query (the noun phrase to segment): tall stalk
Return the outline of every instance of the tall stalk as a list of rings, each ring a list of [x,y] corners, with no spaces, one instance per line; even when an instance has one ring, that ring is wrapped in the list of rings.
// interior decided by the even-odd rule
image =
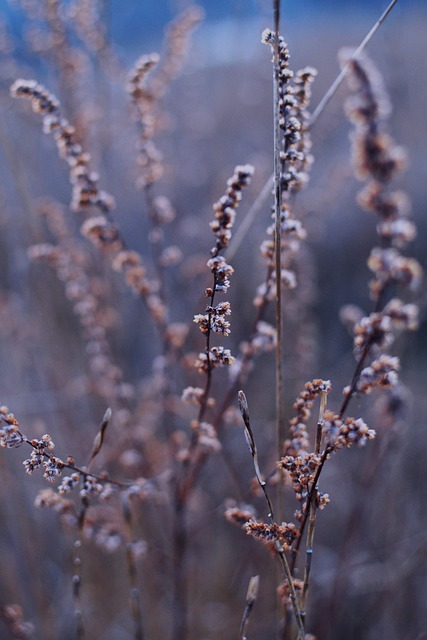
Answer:
[[[283,345],[282,318],[281,275],[282,268],[281,263],[281,224],[282,202],[281,172],[282,168],[281,151],[280,104],[279,67],[279,36],[280,14],[280,0],[274,0],[274,70],[273,74],[274,80],[273,86],[274,96],[274,205],[275,227],[275,263],[276,285],[276,300],[275,315],[277,336],[276,351],[276,433],[278,458],[281,454],[281,444],[284,439],[284,414],[283,391]]]

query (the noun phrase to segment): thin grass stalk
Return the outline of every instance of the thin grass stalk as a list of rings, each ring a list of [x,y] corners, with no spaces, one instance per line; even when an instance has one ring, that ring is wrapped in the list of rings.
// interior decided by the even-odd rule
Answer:
[[[274,80],[273,84],[274,100],[274,183],[275,249],[276,297],[275,315],[277,336],[276,349],[276,425],[277,453],[279,458],[281,453],[281,444],[284,439],[283,368],[283,349],[282,312],[281,277],[281,228],[282,196],[281,175],[282,171],[281,150],[280,107],[279,62],[279,35],[280,13],[280,0],[274,0],[274,26],[275,30],[274,37]]]
[[[78,518],[78,534],[77,538],[74,542],[73,567],[74,570],[72,580],[74,608],[74,616],[76,636],[77,640],[81,640],[86,637],[83,619],[81,594],[82,576],[81,566],[82,568],[81,550],[83,539],[83,534],[84,522],[87,510],[89,506],[89,502],[86,496],[81,497],[81,506]],[[84,483],[84,477],[82,479]]]
[[[370,30],[352,56],[344,66],[340,73],[325,94],[312,114],[309,123],[309,127],[313,126],[344,80],[352,60],[358,59],[364,50],[380,27],[396,4],[398,0],[392,0],[388,6]]]
[[[306,547],[306,560],[303,587],[300,603],[301,613],[304,622],[305,618],[306,602],[309,585],[313,552],[313,545],[316,519],[317,507],[315,500],[312,500],[310,504],[310,511]],[[322,435],[322,430],[324,422],[323,416],[326,409],[327,399],[327,395],[326,391],[322,391],[316,433],[315,454],[320,454]],[[316,491],[316,486],[314,490]]]

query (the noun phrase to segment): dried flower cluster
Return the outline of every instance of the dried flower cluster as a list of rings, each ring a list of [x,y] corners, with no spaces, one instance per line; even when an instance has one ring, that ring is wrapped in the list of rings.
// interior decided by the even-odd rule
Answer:
[[[153,79],[153,91],[158,98],[162,97],[171,81],[179,74],[189,49],[190,38],[193,31],[203,20],[204,16],[203,7],[196,5],[192,5],[184,10],[171,22],[166,31],[165,48],[158,71]]]
[[[11,87],[12,97],[29,99],[33,110],[43,116],[43,128],[45,133],[53,133],[60,156],[66,161],[70,168],[70,179],[73,189],[71,208],[76,211],[95,207],[108,216],[114,206],[114,200],[108,193],[99,189],[98,184],[99,176],[90,169],[90,155],[83,151],[82,147],[76,139],[74,127],[62,116],[59,101],[41,85],[32,80],[25,80],[19,79]],[[117,229],[103,216],[99,216],[104,222],[99,231],[99,239],[104,242],[113,243],[117,238]]]
[[[77,0],[67,7],[67,17],[73,21],[78,34],[88,47],[92,51],[104,60],[106,56],[109,61],[112,61],[113,55],[108,46],[108,36],[106,32],[106,27],[102,18],[102,2],[99,0]]]
[[[369,429],[363,419],[355,419],[351,417],[343,420],[331,411],[327,411],[324,415],[323,424],[323,434],[325,438],[325,443],[331,451],[335,451],[343,447],[349,447],[353,445],[359,446],[363,446],[370,440],[374,438],[376,434],[373,429]]]
[[[0,446],[5,447],[18,447],[24,443],[32,447],[31,456],[23,462],[26,472],[31,475],[36,470],[43,469],[43,477],[53,484],[60,477],[65,469],[71,470],[70,476],[62,476],[56,490],[44,489],[39,492],[35,501],[36,507],[53,509],[60,517],[61,522],[66,529],[82,528],[84,538],[92,540],[105,551],[112,552],[128,543],[134,545],[133,552],[137,558],[145,551],[146,544],[140,540],[130,543],[124,521],[117,509],[105,506],[90,506],[89,499],[96,498],[104,502],[119,490],[122,501],[137,499],[143,500],[150,499],[158,493],[153,484],[144,478],[139,478],[133,482],[124,484],[111,481],[105,471],[96,476],[85,468],[78,467],[72,457],[68,456],[65,461],[53,455],[55,446],[50,435],[46,434],[39,439],[30,439],[19,430],[19,422],[6,406],[1,406],[0,411],[1,428],[0,433]],[[76,503],[64,496],[71,493],[74,489],[78,489],[78,497],[84,506],[83,517],[79,515]],[[102,442],[97,439],[92,457],[98,452]]]
[[[160,101],[171,81],[178,75],[188,50],[191,33],[203,18],[203,11],[196,5],[183,12],[169,27],[166,37],[166,50],[162,57],[155,53],[141,56],[136,62],[128,76],[128,92],[131,97],[136,119],[139,129],[139,139],[137,145],[139,172],[137,184],[141,189],[158,181],[162,176],[164,171],[162,154],[153,142],[153,136],[162,125],[162,120],[159,110]]]
[[[234,359],[229,350],[219,346],[211,347],[210,342],[211,332],[220,333],[227,337],[230,332],[230,322],[225,318],[231,314],[230,302],[213,303],[217,293],[223,293],[227,291],[230,285],[230,279],[234,270],[219,253],[228,246],[235,215],[235,211],[241,199],[242,189],[249,184],[254,170],[250,165],[236,166],[233,176],[228,180],[226,193],[214,204],[215,218],[210,225],[215,237],[215,244],[211,250],[212,257],[208,260],[207,265],[213,275],[213,284],[205,290],[205,296],[211,300],[203,314],[196,314],[193,321],[198,324],[202,333],[206,336],[207,344],[205,352],[200,353],[196,365],[200,371],[207,372],[218,365],[233,364]]]
[[[226,293],[230,285],[230,279],[234,270],[219,253],[228,246],[235,217],[235,211],[241,201],[243,188],[249,184],[254,170],[249,164],[235,167],[233,176],[227,181],[227,191],[213,206],[215,217],[210,226],[215,236],[215,243],[211,250],[211,257],[206,264],[213,275],[213,284],[205,290],[205,297],[210,299],[204,314],[194,314],[194,321],[199,327],[206,340],[206,346],[204,351],[199,353],[195,363],[196,368],[207,377],[204,389],[197,387],[187,387],[183,392],[182,397],[184,401],[193,403],[199,406],[198,418],[192,422],[192,444],[197,443],[205,453],[220,451],[220,444],[217,438],[215,427],[204,420],[206,411],[214,405],[213,399],[209,397],[212,378],[212,371],[219,366],[229,366],[234,364],[235,360],[230,350],[218,345],[212,346],[211,341],[212,333],[219,333],[226,337],[230,334],[230,323],[227,318],[231,315],[231,306],[229,302],[225,301],[215,304],[215,298],[218,293]]]
[[[355,128],[353,136],[353,154],[355,167],[359,179],[368,181],[357,199],[366,210],[375,212],[378,217],[377,231],[381,245],[373,249],[368,260],[368,267],[375,275],[370,284],[371,297],[376,301],[375,311],[368,316],[358,317],[354,325],[354,340],[356,356],[363,364],[373,348],[381,351],[392,345],[396,333],[405,330],[415,330],[418,325],[418,310],[415,304],[405,303],[398,297],[392,297],[396,288],[414,290],[418,289],[422,276],[422,269],[416,260],[402,255],[401,251],[416,235],[415,225],[408,217],[410,207],[407,196],[399,191],[390,191],[390,184],[405,164],[405,151],[397,146],[385,130],[387,118],[390,113],[390,104],[380,75],[370,60],[363,58],[353,59],[344,54],[343,59],[347,61],[349,70],[348,79],[354,94],[347,102],[347,113]],[[375,387],[394,387],[398,381],[399,360],[383,354],[375,357],[371,365],[362,369],[349,386],[343,390],[348,401],[353,392],[368,393]]]
[[[329,380],[316,379],[306,383],[304,390],[300,393],[293,407],[298,414],[290,420],[289,434],[293,437],[285,441],[284,446],[284,452],[286,456],[290,456],[294,458],[302,454],[306,455],[310,447],[307,427],[307,423],[311,415],[311,411],[314,400],[322,394],[328,394],[331,390],[331,384]]]
[[[152,319],[163,337],[168,340],[168,334],[166,324],[166,310],[158,291],[159,283],[148,276],[141,257],[136,251],[129,250],[121,236],[118,228],[111,217],[114,204],[112,197],[98,188],[98,175],[90,170],[90,155],[84,151],[76,139],[74,128],[61,115],[59,103],[55,97],[34,81],[16,80],[11,89],[12,96],[30,99],[33,110],[43,115],[44,129],[46,133],[54,132],[60,156],[64,158],[70,167],[70,177],[73,189],[72,209],[88,211],[92,208],[98,209],[101,215],[90,215],[82,225],[81,232],[96,246],[107,251],[114,269],[124,274],[126,282],[136,294],[144,297]],[[155,202],[157,218],[168,221],[172,218],[170,208],[163,197]],[[171,342],[173,337],[171,331]]]
[[[298,537],[299,533],[295,525],[291,523],[283,523],[279,525],[278,523],[267,524],[259,520],[255,520],[255,513],[252,505],[241,505],[240,507],[236,506],[231,506],[226,509],[224,514],[226,519],[230,522],[243,528],[247,534],[267,544],[278,542],[284,550],[290,549],[292,544]]]
[[[252,505],[248,505],[244,505],[236,506],[230,506],[225,510],[224,514],[226,519],[230,522],[239,526],[245,525],[250,521],[255,521],[256,516],[254,508]]]
[[[27,441],[25,437],[18,429],[19,424],[14,414],[10,412],[6,406],[0,406],[0,413],[1,424],[0,435],[0,446],[6,448],[14,448],[19,447],[22,443]]]
[[[355,126],[353,137],[353,154],[356,171],[360,180],[367,180],[366,185],[359,195],[359,203],[367,210],[376,213],[378,217],[377,231],[382,245],[373,249],[368,264],[375,277],[370,284],[371,293],[374,300],[378,300],[386,287],[393,283],[415,289],[420,283],[421,269],[417,261],[403,256],[400,252],[416,235],[415,225],[408,217],[410,208],[407,196],[400,191],[390,191],[388,187],[397,174],[405,167],[406,155],[402,147],[396,145],[384,128],[391,110],[389,100],[384,88],[381,76],[370,60],[366,58],[351,59],[348,61],[349,67],[348,79],[354,94],[347,102],[347,114]]]
[[[279,94],[279,125],[281,133],[280,167],[282,199],[281,224],[281,242],[282,260],[281,280],[285,288],[292,289],[296,287],[297,277],[295,270],[295,256],[299,249],[300,241],[306,237],[306,232],[301,222],[296,219],[292,211],[289,195],[305,186],[308,182],[308,174],[313,161],[308,123],[308,110],[311,94],[311,85],[317,73],[315,69],[308,67],[297,72],[295,76],[289,68],[289,52],[283,38],[279,36],[278,47],[278,61],[277,82]],[[274,267],[275,245],[275,223],[267,228],[268,239],[261,244],[261,254],[267,262],[268,268],[265,282],[258,287],[254,303],[256,307],[261,308],[274,299],[276,288],[276,276]],[[262,41],[271,46],[275,58],[275,38],[273,32],[267,29],[263,32]]]
[[[69,457],[64,461],[52,454],[55,446],[50,435],[45,433],[40,439],[30,439],[20,431],[18,421],[13,413],[5,406],[0,406],[0,413],[1,426],[0,431],[0,446],[10,448],[18,447],[24,443],[28,444],[32,449],[30,457],[23,462],[26,472],[31,475],[36,470],[43,468],[44,472],[43,477],[50,482],[54,482],[66,468],[73,471],[72,476],[63,478],[62,483],[58,488],[59,493],[65,493],[76,486],[76,475],[82,482],[81,496],[91,493],[99,494],[105,483],[109,484],[108,477],[102,479],[76,466],[73,458]]]
[[[283,550],[288,550],[291,548],[292,544],[299,535],[297,528],[293,523],[283,523],[280,525],[274,523],[270,525],[260,521],[249,520],[243,527],[247,534],[265,543],[278,542],[281,546]]]
[[[157,95],[148,83],[148,75],[159,62],[160,58],[158,54],[143,55],[139,58],[130,72],[128,78],[128,91],[131,97],[139,130],[139,137],[137,145],[139,172],[137,185],[141,188],[158,181],[163,175],[162,155],[157,148],[152,140],[155,130],[155,116],[153,112],[156,105]]]
[[[393,298],[390,302],[386,304],[382,312],[373,312],[368,316],[362,317],[360,321],[355,324],[354,329],[354,343],[358,354],[371,345],[376,345],[381,348],[385,348],[389,346],[393,343],[395,334],[399,331],[406,330],[416,330],[418,326],[418,309],[416,305],[412,304],[405,304],[398,298]]]
[[[278,464],[279,468],[285,470],[291,479],[296,498],[300,501],[306,499],[308,489],[313,481],[318,467],[321,461],[321,455],[302,451],[297,455],[285,455]]]

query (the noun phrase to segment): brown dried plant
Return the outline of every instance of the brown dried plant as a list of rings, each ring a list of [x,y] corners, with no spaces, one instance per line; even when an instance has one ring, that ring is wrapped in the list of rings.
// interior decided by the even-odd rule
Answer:
[[[43,233],[27,250],[32,261],[51,267],[64,289],[64,299],[83,348],[85,375],[72,388],[72,411],[65,411],[71,424],[78,423],[78,399],[88,397],[103,417],[95,429],[92,419],[69,439],[83,454],[58,456],[53,440],[67,441],[54,422],[46,428],[25,416],[21,422],[7,406],[0,407],[0,447],[29,451],[23,462],[25,472],[50,483],[36,494],[35,506],[56,512],[69,554],[68,604],[52,616],[74,619],[72,637],[148,638],[238,637],[246,640],[250,624],[264,626],[258,637],[270,636],[275,625],[283,640],[315,640],[311,603],[316,601],[312,567],[318,511],[326,509],[337,491],[333,484],[323,491],[324,470],[340,451],[369,444],[396,418],[388,393],[400,393],[400,359],[391,349],[398,334],[418,328],[418,309],[411,299],[421,283],[422,266],[404,251],[417,234],[407,195],[393,186],[406,163],[406,154],[387,132],[391,106],[379,73],[362,51],[394,5],[394,0],[356,51],[341,54],[343,71],[312,115],[309,111],[315,68],[290,71],[290,51],[280,32],[280,0],[274,0],[274,28],[263,31],[262,40],[272,50],[274,119],[274,175],[249,212],[235,245],[231,241],[242,193],[259,176],[251,164],[237,165],[223,195],[213,204],[213,246],[194,276],[204,280],[204,307],[196,306],[193,287],[179,281],[182,260],[189,258],[190,247],[178,247],[180,218],[166,183],[170,169],[162,153],[162,138],[169,126],[165,97],[185,64],[192,32],[204,15],[195,5],[182,13],[168,28],[162,53],[142,54],[122,81],[123,68],[111,45],[102,15],[108,9],[96,0],[39,3],[19,0],[33,24],[31,47],[41,47],[55,69],[62,102],[37,81],[17,79],[11,87],[11,97],[25,99],[42,118],[44,132],[53,136],[58,154],[68,167],[71,192],[70,211],[85,216],[75,237],[76,216],[69,216],[66,207],[50,199],[37,205]],[[293,418],[286,415],[290,392],[284,383],[285,376],[300,384],[286,360],[288,342],[300,343],[287,323],[287,306],[302,325],[298,298],[306,264],[302,248],[311,231],[298,214],[299,192],[308,185],[313,160],[310,131],[345,75],[352,91],[345,108],[353,127],[352,144],[354,170],[363,187],[357,198],[360,207],[376,215],[378,244],[369,255],[371,311],[367,313],[351,304],[341,310],[341,320],[351,328],[356,363],[339,401],[333,391],[341,385],[340,375],[309,379],[293,403]],[[90,128],[77,99],[81,78],[92,57],[121,84],[133,115],[137,198],[149,256],[126,232],[113,197],[100,186],[106,182],[93,169]],[[157,334],[157,343],[144,345],[157,353],[141,381],[121,355],[115,330],[127,332],[128,311],[114,290],[118,282],[115,271],[146,308],[136,333]],[[234,253],[245,248],[245,234],[272,188],[275,202],[261,249],[264,279],[240,271]],[[0,619],[11,637],[30,638],[38,631],[18,605],[1,605]],[[239,447],[233,447],[233,427],[242,421],[255,472],[249,501],[263,500],[258,510],[249,503]],[[108,631],[92,614],[98,594],[109,592],[110,604],[117,599],[123,582],[129,611],[108,615],[107,599],[97,603],[111,623]],[[253,317],[244,334],[238,332],[240,289],[254,283]],[[354,400],[380,392],[385,395],[375,427]],[[116,558],[99,568],[89,558],[98,548]],[[227,504],[224,517],[247,535],[227,526],[222,530],[224,491],[234,491],[235,498]],[[269,406],[271,378],[263,377],[268,367],[275,368],[275,409]],[[372,483],[387,446],[387,441],[372,457],[376,466],[368,474]],[[228,586],[231,565],[244,589]],[[204,591],[210,583],[220,585],[206,605]],[[237,615],[225,602],[231,598],[242,606]],[[0,336],[14,323],[12,310]],[[235,269],[240,286],[229,288]],[[224,567],[214,555],[222,545]],[[348,521],[352,522],[361,512],[355,505]],[[268,612],[257,623],[258,606]],[[268,555],[279,568],[274,578]],[[334,587],[337,592],[344,579],[337,576]],[[34,548],[34,563],[43,564]],[[220,626],[224,611],[230,617]],[[2,595],[2,602],[18,601]]]

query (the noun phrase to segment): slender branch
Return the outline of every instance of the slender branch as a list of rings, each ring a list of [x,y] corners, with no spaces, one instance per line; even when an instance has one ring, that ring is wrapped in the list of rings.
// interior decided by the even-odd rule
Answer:
[[[242,618],[239,634],[239,640],[246,640],[245,632],[249,619],[252,610],[258,594],[259,584],[259,576],[258,575],[251,577],[248,587],[244,612]]]
[[[301,610],[301,614],[305,619],[305,614],[307,594],[309,586],[311,567],[313,552],[313,547],[315,527],[317,508],[316,501],[311,499],[310,508],[309,521],[306,546],[306,561],[303,586],[300,604]],[[319,414],[317,425],[315,451],[316,455],[320,453],[322,436],[322,430],[324,422],[324,413],[326,409],[327,399],[327,392],[323,391],[321,395]]]
[[[266,482],[263,479],[259,467],[256,443],[253,434],[250,423],[249,410],[247,400],[243,391],[239,391],[238,396],[239,407],[245,426],[245,437],[253,459],[254,467],[258,483],[264,494],[268,507],[268,516],[271,524],[276,524],[272,503],[267,490]],[[290,597],[298,630],[298,640],[304,640],[305,636],[303,621],[299,607],[291,570],[283,548],[277,539],[274,544],[283,572],[288,584],[290,593]]]
[[[362,41],[354,53],[344,66],[339,74],[328,90],[325,94],[312,114],[309,122],[309,126],[312,127],[315,123],[342,83],[352,61],[358,59],[375,34],[387,17],[397,2],[399,0],[392,0],[386,9]]]
[[[279,31],[280,9],[280,0],[275,0],[274,5],[275,32],[274,37],[274,81],[273,85],[274,99],[274,207],[275,233],[274,237],[275,257],[276,290],[275,307],[275,316],[277,337],[276,346],[276,425],[277,453],[280,458],[281,444],[284,438],[283,373],[283,352],[282,317],[281,272],[281,225],[282,203],[282,189],[281,178],[282,172],[281,147],[280,106]]]

